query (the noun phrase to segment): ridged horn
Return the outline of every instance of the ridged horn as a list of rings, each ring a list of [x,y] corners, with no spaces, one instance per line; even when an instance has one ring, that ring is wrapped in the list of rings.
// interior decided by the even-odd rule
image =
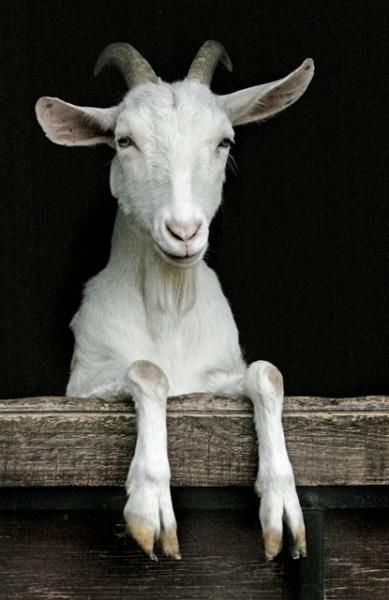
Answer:
[[[134,47],[127,43],[114,43],[107,46],[100,55],[94,69],[94,76],[98,75],[104,67],[108,65],[116,67],[122,75],[129,89],[141,84],[149,82],[157,83],[159,80],[151,66]]]
[[[225,67],[230,71],[232,71],[232,63],[226,51],[220,42],[212,40],[208,40],[201,46],[192,63],[188,72],[187,79],[191,80],[195,80],[210,86],[214,72],[218,63],[222,62]]]

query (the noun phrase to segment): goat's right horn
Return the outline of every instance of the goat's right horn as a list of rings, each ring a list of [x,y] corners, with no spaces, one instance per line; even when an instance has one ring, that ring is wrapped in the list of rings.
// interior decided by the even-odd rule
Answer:
[[[107,65],[111,65],[117,68],[122,75],[129,89],[141,84],[149,82],[158,83],[159,80],[151,66],[134,47],[127,43],[114,43],[107,46],[98,58],[94,71],[94,76],[98,75],[103,68]]]
[[[222,62],[229,71],[232,71],[232,63],[224,47],[219,42],[212,40],[207,40],[201,47],[195,57],[190,67],[187,77],[190,80],[196,80],[209,86],[210,86],[213,74],[218,63]]]

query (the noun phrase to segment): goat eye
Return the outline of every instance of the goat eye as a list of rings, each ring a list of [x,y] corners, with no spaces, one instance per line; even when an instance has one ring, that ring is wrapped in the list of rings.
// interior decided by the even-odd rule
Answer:
[[[134,144],[130,137],[128,136],[123,136],[118,139],[118,145],[123,148],[128,147]]]
[[[232,144],[232,140],[228,138],[223,138],[220,143],[219,142],[218,148],[230,148],[231,144]]]

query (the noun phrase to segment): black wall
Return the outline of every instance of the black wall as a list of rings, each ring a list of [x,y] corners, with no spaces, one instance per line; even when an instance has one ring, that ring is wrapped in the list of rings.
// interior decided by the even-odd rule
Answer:
[[[113,41],[129,41],[142,52],[165,80],[182,78],[201,42],[212,37],[224,43],[235,65],[231,75],[220,66],[214,78],[213,89],[220,94],[281,77],[300,64],[306,56],[314,57],[317,75],[302,100],[281,115],[260,126],[252,125],[238,129],[234,155],[240,170],[236,176],[229,171],[224,202],[213,224],[209,263],[217,270],[238,322],[247,359],[265,358],[277,364],[284,373],[288,394],[351,395],[388,392],[388,349],[386,332],[388,177],[387,173],[388,49],[388,0],[335,2],[286,0],[206,1],[87,0],[76,2],[55,0],[17,1],[1,3],[1,184],[0,397],[64,393],[73,344],[68,324],[79,304],[83,282],[103,267],[107,259],[115,206],[108,189],[109,162],[112,156],[110,148],[69,149],[53,145],[45,139],[34,117],[34,103],[42,95],[58,96],[79,105],[108,106],[119,101],[125,89],[119,75],[107,71],[95,80],[91,72],[102,47]]]

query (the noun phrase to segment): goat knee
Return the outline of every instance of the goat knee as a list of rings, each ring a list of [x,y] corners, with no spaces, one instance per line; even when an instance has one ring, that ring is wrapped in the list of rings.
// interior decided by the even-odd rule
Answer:
[[[169,388],[168,380],[164,372],[155,364],[146,360],[139,360],[132,363],[126,374],[126,381],[131,393],[136,397],[140,391],[142,393],[147,393],[152,396],[156,395],[160,398],[166,399],[168,394]]]
[[[245,384],[245,392],[249,397],[259,394],[262,396],[275,396],[279,397],[283,395],[283,378],[281,372],[272,363],[265,361],[256,361],[249,366],[246,373]]]

